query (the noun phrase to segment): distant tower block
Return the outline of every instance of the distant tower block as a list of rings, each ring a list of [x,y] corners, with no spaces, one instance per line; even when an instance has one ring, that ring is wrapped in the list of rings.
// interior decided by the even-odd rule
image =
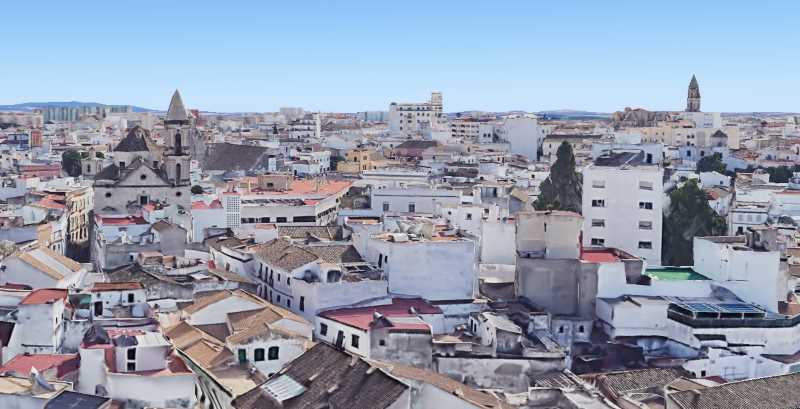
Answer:
[[[698,82],[693,74],[688,89],[687,105],[686,112],[700,112],[700,105],[701,99]]]

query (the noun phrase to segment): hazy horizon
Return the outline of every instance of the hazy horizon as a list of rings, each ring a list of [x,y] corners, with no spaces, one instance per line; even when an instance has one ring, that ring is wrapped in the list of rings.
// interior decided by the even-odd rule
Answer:
[[[134,7],[91,0],[78,3],[48,1],[2,5],[6,18],[0,32],[6,40],[0,70],[0,105],[41,101],[93,101],[109,104],[129,104],[163,111],[174,89],[179,88],[188,107],[217,112],[268,112],[287,105],[328,112],[386,110],[391,101],[425,101],[433,90],[442,91],[447,112],[572,109],[608,113],[628,107],[674,111],[684,109],[688,81],[694,73],[699,80],[703,111],[738,112],[793,112],[799,110],[795,101],[800,88],[799,61],[792,51],[800,38],[794,19],[800,10],[798,2],[776,1],[757,4],[741,1],[726,2],[724,7],[681,0],[668,3],[569,1],[560,4],[513,1],[476,4],[408,1],[401,3],[354,1],[337,3],[318,1],[276,4],[248,1],[183,3],[144,1]]]

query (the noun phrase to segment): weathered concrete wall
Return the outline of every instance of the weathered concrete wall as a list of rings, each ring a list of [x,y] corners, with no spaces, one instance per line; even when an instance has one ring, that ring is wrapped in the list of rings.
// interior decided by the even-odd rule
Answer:
[[[537,306],[545,309],[555,315],[565,315],[578,316],[589,319],[594,319],[595,313],[595,300],[597,293],[597,277],[596,264],[583,263],[575,259],[538,259],[517,257],[517,295],[527,297]]]
[[[432,338],[431,334],[389,332],[387,327],[378,329],[373,329],[370,334],[370,358],[390,362],[396,362],[411,366],[423,368],[430,368],[432,365]],[[385,345],[380,345],[382,340]]]
[[[532,376],[552,371],[559,371],[564,369],[564,362],[561,358],[556,360],[494,359],[478,359],[471,357],[460,358],[456,357],[436,357],[435,361],[436,371],[474,387],[483,388],[501,388],[509,392],[515,393],[527,391]]]

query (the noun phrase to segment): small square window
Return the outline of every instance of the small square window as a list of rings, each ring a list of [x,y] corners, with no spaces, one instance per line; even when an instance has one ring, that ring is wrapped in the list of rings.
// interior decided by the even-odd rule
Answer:
[[[605,227],[605,220],[603,219],[592,219],[592,223],[591,226],[594,227]]]
[[[652,249],[652,242],[646,241],[640,241],[638,244],[638,248],[641,249]]]
[[[323,336],[327,335],[328,328],[327,324],[321,323],[320,326],[320,335]]]
[[[355,348],[359,348],[359,336],[354,334],[351,337],[351,346]]]

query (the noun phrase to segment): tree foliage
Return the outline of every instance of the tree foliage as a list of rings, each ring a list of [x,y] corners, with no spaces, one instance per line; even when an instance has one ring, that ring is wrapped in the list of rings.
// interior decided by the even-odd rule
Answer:
[[[72,177],[76,177],[81,175],[82,171],[81,161],[82,157],[81,153],[75,150],[66,150],[62,155],[62,168],[68,175]]]
[[[723,235],[726,231],[726,221],[710,207],[706,193],[700,188],[695,180],[689,180],[681,187],[672,191],[669,196],[670,202],[668,215],[664,216],[662,230],[662,264],[667,265],[682,266],[693,265],[693,238],[697,236],[706,236]]]
[[[199,185],[193,185],[190,190],[192,194],[202,194],[204,193],[203,188]]]
[[[712,155],[706,156],[700,159],[697,163],[697,172],[711,172],[715,171],[722,174],[726,174],[726,166],[722,161],[722,157],[720,153],[715,153]]]
[[[580,213],[582,200],[582,179],[580,174],[575,170],[575,158],[570,144],[566,142],[562,142],[557,151],[557,158],[550,170],[550,175],[540,186],[540,194],[533,205],[536,210],[561,210],[572,211]]]

